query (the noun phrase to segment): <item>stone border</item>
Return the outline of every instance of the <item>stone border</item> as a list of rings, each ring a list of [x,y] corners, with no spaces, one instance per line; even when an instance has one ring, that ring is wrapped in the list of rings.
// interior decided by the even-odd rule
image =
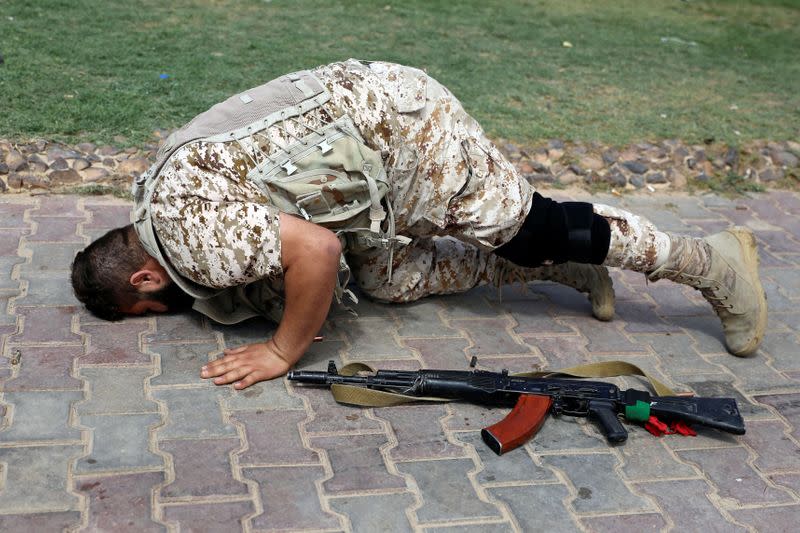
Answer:
[[[540,189],[576,186],[607,188],[615,191],[650,190],[684,190],[688,188],[708,188],[716,181],[732,178],[740,185],[751,189],[761,187],[796,188],[800,179],[800,143],[792,141],[780,142],[752,142],[737,148],[718,143],[691,145],[674,140],[634,144],[620,149],[596,143],[569,143],[554,139],[541,146],[524,147],[502,139],[497,141],[497,146],[517,167],[526,178]],[[146,170],[154,160],[158,141],[166,137],[168,131],[154,131],[154,142],[140,147],[121,148],[116,146],[82,143],[72,146],[40,139],[22,142],[0,139],[0,192],[21,192],[33,190],[66,191],[95,186],[123,191],[129,190],[131,180]]]

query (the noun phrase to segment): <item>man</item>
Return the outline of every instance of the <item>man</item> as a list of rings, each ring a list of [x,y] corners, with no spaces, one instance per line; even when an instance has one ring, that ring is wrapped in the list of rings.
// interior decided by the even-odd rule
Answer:
[[[123,314],[170,311],[190,304],[218,322],[232,323],[261,313],[280,321],[274,336],[267,341],[225,351],[225,356],[203,367],[201,376],[240,388],[282,375],[302,356],[325,320],[332,298],[345,296],[350,267],[362,291],[382,301],[411,301],[426,295],[462,291],[483,283],[549,278],[590,293],[596,317],[608,320],[613,313],[613,295],[605,265],[637,270],[652,280],[665,278],[698,288],[720,316],[729,352],[742,356],[756,351],[766,327],[766,300],[758,275],[758,260],[754,236],[746,229],[736,228],[702,239],[663,233],[646,219],[606,205],[571,202],[559,203],[540,196],[501,155],[449,91],[420,70],[387,63],[349,60],[286,76],[233,97],[203,113],[165,141],[152,168],[135,183],[134,225],[110,232],[75,257],[72,280],[77,297],[96,315],[114,320]]]

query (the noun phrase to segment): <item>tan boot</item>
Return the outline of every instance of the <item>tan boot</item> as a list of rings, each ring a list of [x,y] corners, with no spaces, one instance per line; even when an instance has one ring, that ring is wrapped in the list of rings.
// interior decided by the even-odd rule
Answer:
[[[748,228],[734,227],[702,239],[670,235],[672,247],[666,263],[648,275],[649,280],[667,279],[697,288],[712,306],[722,322],[727,350],[734,355],[746,356],[756,351],[763,339],[767,321],[767,311],[766,296],[760,281],[758,271],[759,262],[755,237]]]
[[[575,263],[568,263],[530,268],[519,267],[509,262],[510,268],[503,275],[502,283],[511,283],[515,281],[551,281],[568,286],[587,294],[591,304],[593,316],[602,321],[608,321],[613,318],[615,309],[615,294],[613,288],[613,283],[606,268],[598,265]]]

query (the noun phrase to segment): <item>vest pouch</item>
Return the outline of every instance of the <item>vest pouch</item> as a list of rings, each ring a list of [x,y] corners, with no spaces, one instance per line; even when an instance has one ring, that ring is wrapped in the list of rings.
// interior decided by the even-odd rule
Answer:
[[[248,174],[248,178],[264,192],[275,206],[283,212],[300,216],[314,223],[321,224],[334,230],[354,227],[354,223],[362,224],[378,215],[383,218],[381,201],[388,190],[387,178],[380,155],[365,145],[357,135],[351,131],[347,123],[338,122],[331,125],[320,135],[311,135],[287,148],[287,155],[279,159],[273,158],[257,166]],[[371,216],[359,216],[369,211]]]

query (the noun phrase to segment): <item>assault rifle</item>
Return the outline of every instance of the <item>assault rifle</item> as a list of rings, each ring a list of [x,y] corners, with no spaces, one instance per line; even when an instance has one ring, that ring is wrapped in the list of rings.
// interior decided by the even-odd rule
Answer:
[[[655,416],[662,420],[698,424],[739,435],[746,433],[744,423],[734,398],[708,398],[652,395],[646,391],[632,389],[622,390],[610,383],[577,379],[547,378],[535,378],[510,375],[506,369],[499,373],[477,370],[466,371],[425,369],[416,371],[379,370],[373,375],[340,375],[334,363],[330,361],[327,371],[289,371],[288,380],[320,385],[348,385],[414,397],[433,397],[462,400],[482,404],[508,406],[515,405],[514,409],[500,422],[482,430],[482,438],[491,449],[500,455],[522,444],[538,430],[550,409],[554,415],[587,417],[598,422],[609,442],[620,443],[626,441],[628,433],[617,417],[622,414],[627,420],[644,422]]]

